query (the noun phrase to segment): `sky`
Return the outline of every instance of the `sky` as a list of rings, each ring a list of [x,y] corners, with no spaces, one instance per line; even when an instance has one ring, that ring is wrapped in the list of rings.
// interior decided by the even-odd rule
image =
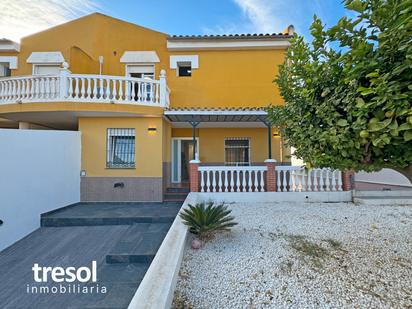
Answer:
[[[310,41],[309,27],[315,13],[326,25],[333,25],[346,13],[340,0],[178,0],[0,0],[0,38],[7,38],[18,42],[20,38],[93,12],[98,12],[141,25],[164,33],[181,35],[196,34],[265,33],[282,32],[288,25],[293,24],[297,32],[304,35],[306,39]]]

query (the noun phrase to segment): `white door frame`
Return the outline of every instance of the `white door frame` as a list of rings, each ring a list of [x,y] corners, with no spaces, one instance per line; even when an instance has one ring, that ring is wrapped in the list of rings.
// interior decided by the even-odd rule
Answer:
[[[172,137],[171,140],[171,183],[180,183],[181,181],[181,141],[184,140],[193,140],[193,137]],[[173,175],[174,165],[176,161],[177,159],[177,180],[173,179]],[[177,158],[175,158],[175,154],[173,150],[173,145],[175,140],[179,141],[177,145],[178,149],[177,150]],[[199,148],[199,137],[196,137],[196,148],[197,154],[200,154]]]

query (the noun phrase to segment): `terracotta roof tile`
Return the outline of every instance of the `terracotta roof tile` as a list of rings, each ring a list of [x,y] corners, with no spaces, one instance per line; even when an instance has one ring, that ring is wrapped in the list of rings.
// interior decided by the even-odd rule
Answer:
[[[189,40],[206,39],[204,40],[211,39],[285,39],[293,37],[287,33],[265,33],[267,34],[261,33],[248,33],[246,34],[233,34],[211,35],[169,35],[168,38],[170,40]]]

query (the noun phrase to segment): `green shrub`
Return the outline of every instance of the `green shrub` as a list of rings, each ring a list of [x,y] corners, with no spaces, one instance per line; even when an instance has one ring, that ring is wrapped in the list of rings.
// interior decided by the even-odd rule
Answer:
[[[224,204],[220,204],[215,206],[213,202],[206,203],[199,203],[193,206],[189,204],[187,208],[183,210],[180,214],[181,219],[185,225],[189,226],[189,231],[197,236],[201,239],[209,237],[216,231],[224,231],[230,230],[230,228],[237,224],[234,220],[234,217],[230,216],[231,211]]]

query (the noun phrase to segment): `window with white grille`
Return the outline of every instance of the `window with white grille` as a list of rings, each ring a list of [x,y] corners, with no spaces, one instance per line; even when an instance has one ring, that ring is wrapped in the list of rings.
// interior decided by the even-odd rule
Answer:
[[[129,128],[108,128],[107,131],[107,159],[106,166],[109,168],[135,168],[135,129]]]
[[[250,138],[225,138],[225,165],[236,166],[246,166],[250,165]]]

